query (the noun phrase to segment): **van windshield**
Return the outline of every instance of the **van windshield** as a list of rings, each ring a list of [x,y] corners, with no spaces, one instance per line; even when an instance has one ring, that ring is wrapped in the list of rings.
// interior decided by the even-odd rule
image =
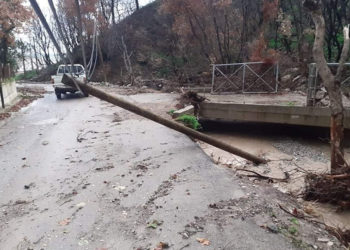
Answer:
[[[83,74],[84,72],[84,70],[82,66],[73,66],[67,65],[69,66],[60,66],[58,70],[59,75],[60,74],[67,73],[79,74]]]

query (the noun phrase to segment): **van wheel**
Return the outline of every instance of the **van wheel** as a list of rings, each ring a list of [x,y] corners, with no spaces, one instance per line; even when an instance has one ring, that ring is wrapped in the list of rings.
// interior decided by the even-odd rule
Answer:
[[[58,100],[62,99],[62,95],[61,92],[55,91],[55,92],[57,99],[60,99]]]

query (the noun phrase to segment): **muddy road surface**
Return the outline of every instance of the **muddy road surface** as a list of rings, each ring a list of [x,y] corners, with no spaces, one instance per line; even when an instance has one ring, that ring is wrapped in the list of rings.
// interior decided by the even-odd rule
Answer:
[[[278,207],[281,202],[293,208],[298,205],[292,199],[268,186],[257,186],[235,176],[229,169],[218,166],[189,138],[155,123],[141,118],[93,97],[83,98],[73,95],[58,101],[53,93],[48,93],[41,99],[37,100],[0,126],[0,249],[154,249],[168,246],[172,249],[284,249],[311,248],[326,249],[339,247],[339,242],[318,225],[303,221],[296,222]],[[174,95],[165,94],[143,94],[125,97],[144,106],[168,108],[169,103],[176,103]]]

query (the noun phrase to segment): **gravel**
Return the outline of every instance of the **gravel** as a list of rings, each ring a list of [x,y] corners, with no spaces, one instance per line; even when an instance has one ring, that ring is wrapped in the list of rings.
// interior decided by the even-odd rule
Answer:
[[[303,158],[307,158],[317,162],[328,163],[329,161],[328,157],[322,152],[320,150],[313,146],[303,144],[299,142],[293,141],[292,139],[288,138],[284,138],[273,144],[273,146],[279,150],[284,153],[292,156],[298,161],[302,160]]]

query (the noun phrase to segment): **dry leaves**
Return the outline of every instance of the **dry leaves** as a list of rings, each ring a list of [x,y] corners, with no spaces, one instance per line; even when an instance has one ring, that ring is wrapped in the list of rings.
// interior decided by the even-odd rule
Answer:
[[[59,222],[59,225],[64,226],[68,225],[71,221],[71,220],[72,219],[68,218],[66,219],[65,219]]]
[[[154,250],[159,250],[168,249],[169,248],[169,244],[164,242],[160,242]]]
[[[210,241],[208,239],[202,238],[197,238],[196,240],[204,246],[209,246],[210,245]]]

